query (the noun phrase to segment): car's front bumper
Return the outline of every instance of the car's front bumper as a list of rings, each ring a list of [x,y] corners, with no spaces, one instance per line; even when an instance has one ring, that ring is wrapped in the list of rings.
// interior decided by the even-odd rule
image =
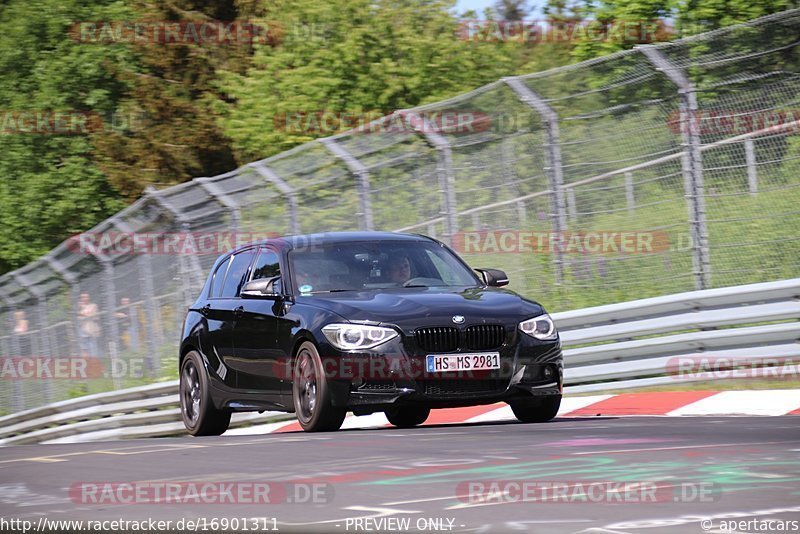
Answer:
[[[360,353],[340,353],[337,368],[351,370],[346,376],[333,374],[328,376],[334,406],[345,406],[357,413],[369,413],[404,404],[422,404],[435,408],[470,406],[549,395],[561,395],[563,387],[563,358],[559,340],[541,341],[520,333],[497,350],[485,352],[500,352],[501,369],[490,371],[429,373],[424,370],[425,352],[405,351],[399,342],[378,352]]]

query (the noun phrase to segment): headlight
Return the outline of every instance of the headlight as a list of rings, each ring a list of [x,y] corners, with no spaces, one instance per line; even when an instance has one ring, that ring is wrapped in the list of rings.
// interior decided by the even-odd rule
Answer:
[[[356,324],[331,324],[321,328],[324,334],[330,343],[340,350],[349,350],[370,349],[398,336],[397,332],[390,328]]]
[[[542,340],[554,339],[557,335],[557,330],[552,320],[549,315],[545,314],[524,321],[519,324],[519,329],[523,332],[536,338]]]

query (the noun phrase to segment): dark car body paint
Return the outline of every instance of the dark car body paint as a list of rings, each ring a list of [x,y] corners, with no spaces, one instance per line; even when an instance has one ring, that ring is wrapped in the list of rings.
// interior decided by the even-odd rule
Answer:
[[[181,361],[190,350],[199,351],[208,372],[212,398],[217,408],[227,408],[235,411],[274,410],[293,412],[291,370],[291,357],[299,344],[307,340],[315,343],[323,359],[357,362],[364,359],[384,358],[420,370],[427,353],[415,345],[414,330],[426,327],[453,326],[452,316],[463,315],[465,320],[458,328],[487,324],[504,325],[506,338],[501,347],[491,352],[499,352],[504,368],[482,378],[509,379],[524,366],[530,371],[546,364],[558,370],[554,380],[526,379],[492,395],[463,395],[429,398],[421,394],[419,381],[441,379],[445,374],[405,373],[395,381],[397,391],[363,391],[353,387],[351,375],[331,379],[334,405],[347,406],[357,412],[380,411],[398,403],[423,403],[435,408],[486,404],[541,395],[561,395],[563,380],[563,362],[560,339],[542,341],[521,332],[517,326],[521,321],[546,313],[541,305],[505,289],[484,286],[477,275],[475,287],[404,288],[303,295],[290,285],[291,275],[286,255],[297,246],[311,246],[315,243],[394,240],[413,241],[432,241],[445,248],[444,244],[423,236],[374,232],[342,232],[272,239],[243,246],[220,257],[215,263],[199,297],[190,307],[184,322],[180,352]],[[211,279],[218,266],[232,254],[246,249],[269,247],[280,254],[284,296],[276,300],[250,298],[210,299]],[[321,328],[333,322],[362,322],[394,328],[401,335],[371,350],[359,352],[343,352],[331,346]],[[232,315],[238,305],[245,308],[239,319]],[[211,305],[211,313],[202,311],[206,305]]]

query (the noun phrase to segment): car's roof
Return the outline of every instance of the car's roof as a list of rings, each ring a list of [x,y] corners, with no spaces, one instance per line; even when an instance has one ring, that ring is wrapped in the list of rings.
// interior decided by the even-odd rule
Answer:
[[[273,244],[282,248],[286,247],[290,248],[307,247],[314,244],[331,244],[348,242],[369,241],[429,241],[430,238],[417,234],[411,234],[377,231],[347,231],[345,232],[329,232],[286,236],[267,239],[247,244],[242,246],[237,249],[245,248],[257,244]]]

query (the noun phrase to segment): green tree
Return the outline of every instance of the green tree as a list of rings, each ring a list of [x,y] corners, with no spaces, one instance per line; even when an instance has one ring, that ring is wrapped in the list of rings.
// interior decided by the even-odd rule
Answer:
[[[115,77],[130,87],[121,106],[138,119],[136,128],[95,137],[97,163],[115,187],[131,200],[137,198],[145,187],[152,184],[169,185],[183,182],[197,176],[220,174],[237,166],[228,141],[207,104],[218,67],[239,70],[252,51],[248,43],[214,41],[202,42],[190,37],[170,44],[152,38],[134,46],[133,52],[137,60],[135,68],[114,68]],[[149,3],[142,0],[134,4],[136,20],[187,22],[218,21],[231,22],[237,18],[238,12],[233,0],[222,1],[182,0],[166,3]]]
[[[244,161],[277,153],[314,138],[330,134],[329,130],[312,128],[286,129],[285,116],[300,112],[313,114],[322,110],[352,114],[385,113],[433,101],[478,87],[513,72],[516,66],[506,43],[474,42],[458,37],[459,23],[448,11],[455,2],[448,0],[332,0],[324,3],[311,0],[278,0],[267,5],[265,16],[283,29],[283,41],[278,47],[264,46],[256,50],[253,67],[243,76],[230,71],[223,75],[220,86],[225,98],[219,100],[217,109],[225,113],[224,132],[233,140],[238,160]]]
[[[527,0],[497,0],[494,8],[500,19],[508,21],[522,21],[530,11],[527,5]]]
[[[800,3],[790,0],[760,0],[756,1],[738,0],[675,0],[676,20],[676,26],[679,36],[687,36],[724,27],[743,22],[766,15],[798,7]]]
[[[47,251],[69,235],[85,230],[123,207],[118,194],[92,162],[92,145],[88,135],[90,127],[101,127],[105,132],[127,85],[110,74],[105,65],[130,65],[132,58],[126,49],[83,45],[69,35],[75,21],[125,18],[131,12],[119,2],[97,2],[91,6],[77,0],[11,0],[0,11],[0,72],[0,184],[0,273],[21,266]],[[84,128],[56,129],[47,119],[57,113],[79,120],[91,117]],[[33,123],[22,118],[34,116]]]

